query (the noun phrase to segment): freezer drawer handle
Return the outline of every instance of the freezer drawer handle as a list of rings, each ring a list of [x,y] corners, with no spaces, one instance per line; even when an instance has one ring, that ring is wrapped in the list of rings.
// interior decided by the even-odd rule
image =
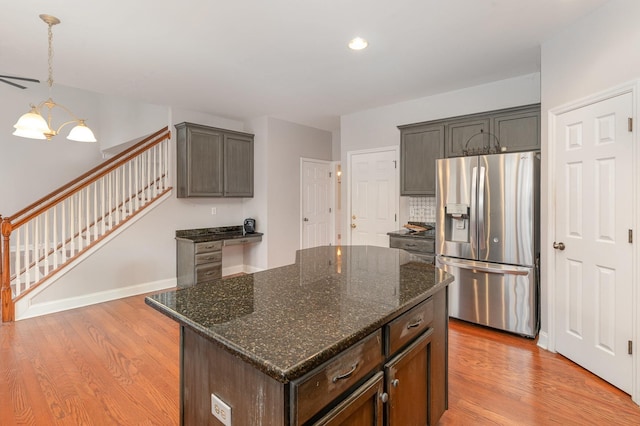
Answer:
[[[494,268],[477,265],[473,265],[456,262],[445,260],[441,258],[439,261],[443,264],[455,267],[474,270],[484,272],[500,274],[519,275],[528,275],[528,270],[520,269]]]

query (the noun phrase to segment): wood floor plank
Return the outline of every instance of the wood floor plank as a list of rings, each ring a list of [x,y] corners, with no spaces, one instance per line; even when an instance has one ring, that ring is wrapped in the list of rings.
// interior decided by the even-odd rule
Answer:
[[[536,341],[451,319],[449,330],[449,409],[441,419],[440,425],[482,425],[486,424],[509,425],[547,425],[551,424],[568,425],[640,425],[640,409],[628,395],[561,356],[541,349],[536,345]]]
[[[0,325],[0,425],[177,425],[179,389],[179,329],[176,323],[144,304],[144,295],[7,324]],[[452,320],[449,337],[449,409],[440,420],[440,425],[631,425],[640,424],[640,410],[627,395],[559,355],[538,348],[535,341]]]

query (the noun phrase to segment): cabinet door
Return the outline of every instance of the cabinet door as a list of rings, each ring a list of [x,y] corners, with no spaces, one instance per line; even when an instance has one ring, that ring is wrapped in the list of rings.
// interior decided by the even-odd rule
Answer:
[[[444,125],[431,125],[401,130],[401,162],[400,166],[401,180],[401,195],[435,195],[436,178],[435,173],[435,160],[444,156]]]
[[[315,423],[313,425],[332,426],[342,425],[357,426],[382,426],[383,422],[383,407],[381,398],[383,394],[383,373],[379,372],[368,381],[356,390],[337,406]]]
[[[408,347],[385,365],[385,385],[388,395],[387,424],[391,426],[400,426],[425,425],[430,424],[430,387],[431,347],[433,328],[430,328]]]
[[[451,122],[447,124],[446,133],[446,142],[445,153],[446,157],[451,157],[467,155],[473,155],[473,151],[477,151],[481,150],[485,147],[494,142],[489,134],[489,129],[490,121],[488,117],[486,118],[479,118],[468,120]],[[470,154],[465,154],[466,149]]]
[[[223,133],[195,127],[193,128],[187,128],[186,143],[187,190],[186,197],[214,197],[223,195]]]
[[[253,197],[253,171],[254,167],[253,146],[253,138],[245,136],[229,134],[231,135],[225,135],[224,150],[224,195],[228,197]]]
[[[510,113],[501,114],[492,118],[492,131],[498,139],[501,147],[506,148],[507,151],[519,151],[540,150],[540,106],[534,108]]]

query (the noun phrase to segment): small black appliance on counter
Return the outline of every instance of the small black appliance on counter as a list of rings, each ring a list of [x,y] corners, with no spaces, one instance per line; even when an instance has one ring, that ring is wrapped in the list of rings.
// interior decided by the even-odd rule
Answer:
[[[244,232],[247,234],[255,233],[256,231],[256,220],[252,218],[248,218],[244,220]]]

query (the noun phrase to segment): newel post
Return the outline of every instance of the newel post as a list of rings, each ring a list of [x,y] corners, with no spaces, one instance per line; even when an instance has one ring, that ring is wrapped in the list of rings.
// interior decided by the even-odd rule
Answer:
[[[0,232],[2,236],[2,244],[0,250],[1,255],[0,266],[0,285],[1,283],[0,295],[2,307],[2,322],[7,322],[14,321],[14,306],[10,284],[10,235],[12,230],[12,226],[9,218],[2,218],[0,215]]]

